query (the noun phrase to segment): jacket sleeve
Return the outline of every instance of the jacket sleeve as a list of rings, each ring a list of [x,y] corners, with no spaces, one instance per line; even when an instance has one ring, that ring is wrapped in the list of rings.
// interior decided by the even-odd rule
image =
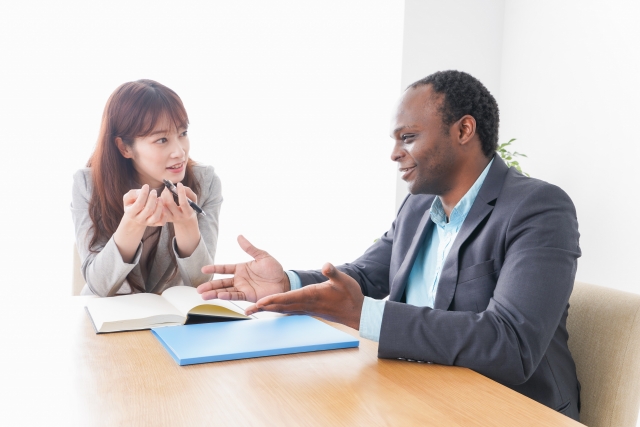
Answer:
[[[93,294],[100,296],[111,296],[116,294],[122,286],[127,276],[136,266],[139,262],[142,251],[142,242],[138,248],[131,263],[125,263],[114,241],[113,236],[108,240],[103,242],[98,242],[95,248],[96,252],[90,252],[89,244],[93,235],[92,224],[89,214],[89,202],[92,190],[89,173],[85,170],[79,170],[73,177],[71,212],[75,230],[76,244],[81,263],[81,270],[88,287]]]
[[[567,307],[577,267],[577,259],[580,255],[578,225],[574,207],[569,197],[558,187],[547,185],[535,188],[523,197],[507,220],[504,260],[492,297],[486,310],[480,313],[440,310],[392,302],[385,303],[379,346],[379,358],[402,358],[467,367],[505,384],[522,384],[533,374],[545,353]]]
[[[212,166],[206,166],[201,184],[201,197],[198,201],[198,204],[206,214],[206,216],[198,215],[198,225],[201,236],[198,246],[190,256],[185,258],[180,258],[177,252],[177,245],[174,237],[172,246],[177,263],[179,272],[184,285],[189,286],[197,286],[205,282],[210,280],[212,276],[201,272],[201,268],[205,265],[209,265],[214,263],[218,237],[220,208],[223,200],[222,198],[221,183]]]

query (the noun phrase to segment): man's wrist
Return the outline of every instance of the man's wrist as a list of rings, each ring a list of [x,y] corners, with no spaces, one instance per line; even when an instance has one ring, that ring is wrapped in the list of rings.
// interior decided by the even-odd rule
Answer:
[[[287,277],[289,284],[289,290],[294,290],[299,289],[303,286],[302,285],[301,281],[298,275],[294,271],[287,270],[285,273]]]
[[[289,274],[288,276],[287,272],[284,272],[283,287],[283,292],[287,292],[291,290],[291,283],[289,279]]]

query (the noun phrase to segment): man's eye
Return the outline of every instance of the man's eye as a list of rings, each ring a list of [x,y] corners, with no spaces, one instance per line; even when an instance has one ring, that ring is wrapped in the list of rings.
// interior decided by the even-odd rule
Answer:
[[[406,142],[412,139],[415,136],[412,134],[405,134],[401,135],[402,142]]]

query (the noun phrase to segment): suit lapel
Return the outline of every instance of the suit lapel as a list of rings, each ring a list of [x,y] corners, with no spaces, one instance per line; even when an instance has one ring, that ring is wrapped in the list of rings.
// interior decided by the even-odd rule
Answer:
[[[452,302],[455,292],[457,283],[459,268],[459,252],[461,247],[478,226],[489,216],[493,209],[494,203],[501,191],[508,168],[504,162],[499,156],[495,155],[493,163],[477,196],[450,250],[440,275],[434,306],[435,309],[447,310]]]
[[[423,215],[403,262],[394,277],[391,286],[391,290],[389,300],[394,301],[400,301],[403,295],[407,283],[408,277],[420,248],[424,241],[425,236],[431,231],[434,224],[430,218],[430,209],[427,209]]]
[[[162,228],[153,264],[149,273],[147,282],[145,285],[145,289],[149,292],[153,291],[158,284],[160,280],[164,277],[167,270],[171,265],[171,263],[166,261],[171,259],[169,243],[169,225],[165,224]]]

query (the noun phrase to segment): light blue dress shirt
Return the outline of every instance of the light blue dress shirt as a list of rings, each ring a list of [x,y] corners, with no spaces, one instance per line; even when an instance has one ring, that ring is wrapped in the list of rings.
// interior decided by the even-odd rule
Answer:
[[[486,167],[473,185],[454,208],[448,222],[444,210],[441,199],[437,196],[433,201],[430,211],[430,219],[435,225],[432,229],[431,235],[425,236],[424,244],[419,251],[409,276],[406,291],[406,303],[416,306],[433,307],[438,286],[439,277],[448,254],[455,239],[475,200],[493,161],[493,159]],[[380,333],[385,301],[365,297],[360,320],[360,336],[379,342]],[[302,284],[299,277],[294,271],[287,271],[292,290],[300,288]]]

